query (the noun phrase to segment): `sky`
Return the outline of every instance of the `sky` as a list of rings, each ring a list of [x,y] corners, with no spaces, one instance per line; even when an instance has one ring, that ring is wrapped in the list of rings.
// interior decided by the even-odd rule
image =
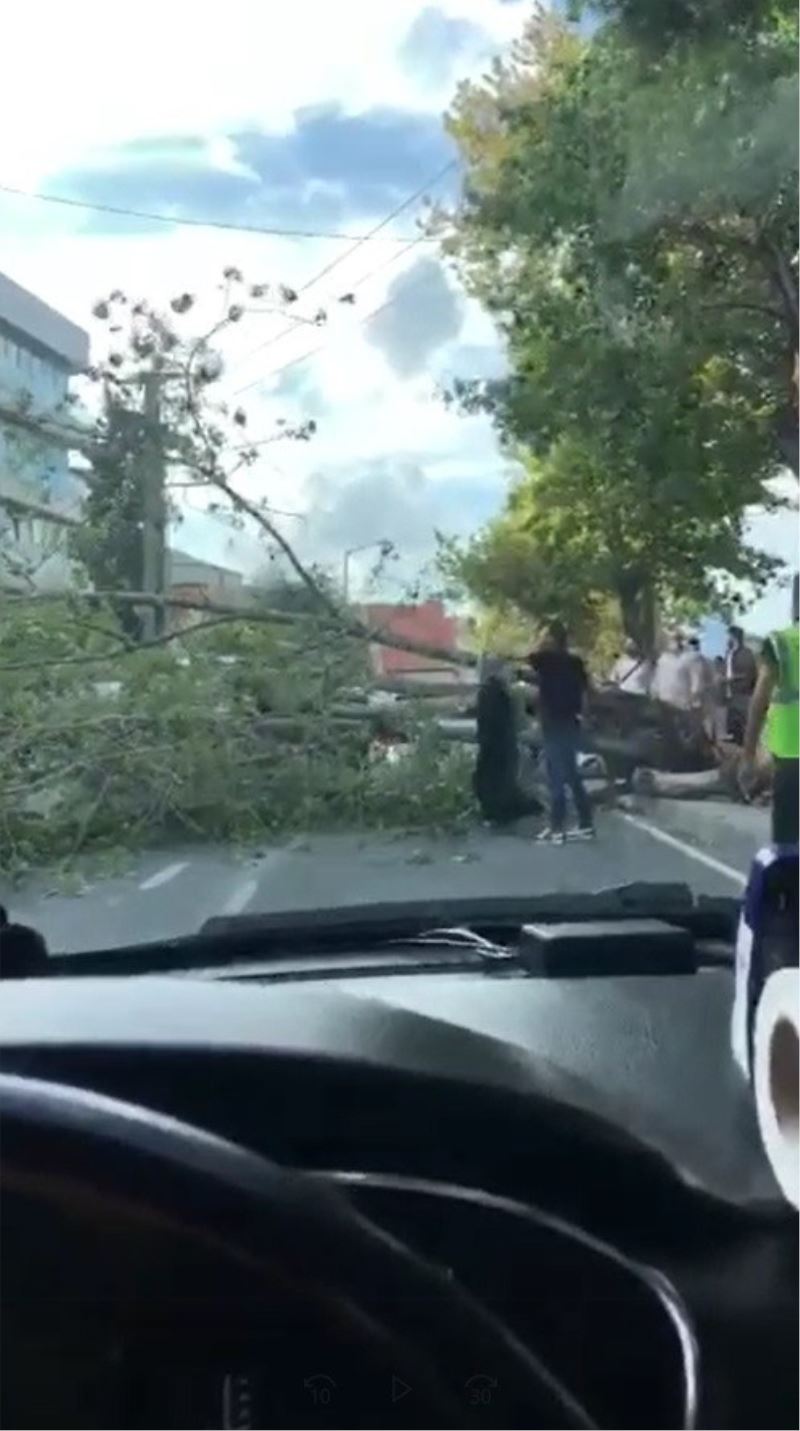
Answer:
[[[306,321],[321,306],[330,314],[324,329],[264,312],[249,313],[228,344],[222,391],[246,406],[251,437],[270,434],[278,418],[318,425],[312,442],[271,444],[246,478],[248,494],[269,498],[298,551],[339,571],[347,549],[390,540],[397,554],[380,576],[381,597],[402,600],[431,569],[437,531],[462,535],[475,530],[500,508],[511,471],[487,419],[460,416],[442,403],[439,391],[449,378],[501,373],[504,353],[491,323],[419,234],[424,200],[452,200],[459,182],[442,117],[460,79],[479,76],[518,34],[530,7],[526,0],[337,0],[298,0],[281,7],[236,0],[205,9],[187,0],[145,0],[111,11],[97,0],[63,6],[32,0],[15,10],[15,58],[0,87],[0,184],[109,206],[293,232],[263,234],[184,226],[48,204],[0,192],[3,271],[103,340],[90,316],[92,303],[115,287],[159,302],[187,289],[217,301],[222,269],[236,264],[252,282],[285,283],[303,291],[293,313]],[[177,542],[195,555],[260,574],[271,566],[257,535],[235,531],[195,493],[186,497]],[[369,592],[375,549],[351,557],[352,587]],[[759,533],[769,546],[787,544],[786,519],[762,518]],[[372,240],[355,244],[415,193],[421,196]],[[758,618],[772,624],[770,602]]]

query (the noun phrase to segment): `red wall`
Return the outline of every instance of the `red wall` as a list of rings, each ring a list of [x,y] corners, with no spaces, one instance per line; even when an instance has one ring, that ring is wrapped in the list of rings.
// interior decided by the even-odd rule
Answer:
[[[363,608],[363,618],[369,626],[381,628],[394,634],[449,650],[458,646],[458,624],[456,619],[447,615],[440,601],[431,601],[414,606],[382,604],[368,605]],[[388,675],[429,668],[435,669],[442,666],[442,660],[430,660],[422,656],[386,647],[374,647],[376,667],[379,673]]]

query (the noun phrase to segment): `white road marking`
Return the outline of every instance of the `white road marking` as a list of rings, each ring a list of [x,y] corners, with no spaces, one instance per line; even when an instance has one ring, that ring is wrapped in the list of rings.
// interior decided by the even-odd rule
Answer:
[[[233,892],[222,908],[222,915],[235,915],[241,913],[251,901],[257,890],[259,881],[254,877],[241,883]]]
[[[164,867],[140,883],[139,889],[144,891],[154,889],[171,881],[188,866],[189,861],[179,861]]]
[[[640,817],[621,811],[616,811],[618,816],[636,828],[648,834],[653,838],[720,874],[741,887],[746,887],[747,876],[738,870]]]

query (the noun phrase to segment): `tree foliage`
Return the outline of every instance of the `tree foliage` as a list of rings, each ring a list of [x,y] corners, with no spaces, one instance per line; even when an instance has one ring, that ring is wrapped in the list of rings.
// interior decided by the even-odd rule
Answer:
[[[249,496],[246,474],[257,464],[264,448],[283,441],[308,441],[317,429],[313,419],[292,427],[280,418],[269,432],[253,436],[246,408],[218,397],[220,379],[225,375],[225,336],[251,314],[269,312],[318,328],[328,320],[324,309],[310,315],[297,313],[298,295],[288,287],[248,283],[239,269],[230,266],[223,273],[215,317],[209,323],[197,315],[208,311],[210,301],[185,292],[174,296],[163,311],[146,300],[134,301],[118,289],[96,303],[93,316],[107,326],[107,351],[89,375],[101,391],[101,409],[95,426],[83,442],[91,461],[83,525],[76,531],[72,549],[98,590],[145,590],[145,533],[148,523],[161,526],[161,536],[168,520],[181,514],[179,493],[190,487],[206,491],[206,507],[240,527],[247,521],[265,541],[269,553],[282,552],[295,576],[321,607],[331,605],[329,597],[294,551],[267,496]],[[120,616],[130,633],[137,634],[137,616],[121,607]],[[153,502],[153,467],[162,477],[163,493]]]
[[[633,41],[657,54],[661,54],[677,43],[688,40],[693,43],[716,42],[721,35],[740,35],[759,32],[764,14],[763,0],[590,0],[570,0],[565,10],[570,18],[578,21],[591,10],[594,16],[618,22]]]
[[[110,600],[87,612],[84,601],[69,597],[44,603],[6,598],[0,624],[0,874],[17,874],[42,863],[69,865],[81,854],[123,857],[138,846],[197,839],[248,845],[302,831],[341,827],[451,827],[471,817],[472,803],[464,752],[442,742],[426,721],[420,721],[414,751],[395,768],[374,763],[369,759],[370,726],[346,727],[331,722],[331,705],[367,679],[367,654],[363,641],[331,638],[331,623],[318,628],[312,619],[292,628],[246,617],[194,630],[161,648],[129,647]],[[290,727],[276,734],[275,720]]]
[[[82,525],[73,534],[72,554],[88,579],[61,596],[34,590],[0,598],[0,872],[18,872],[43,861],[192,837],[246,842],[324,826],[451,826],[469,817],[473,804],[464,754],[442,741],[429,718],[407,717],[412,753],[395,766],[370,759],[376,714],[332,720],[332,710],[370,682],[369,643],[401,639],[363,627],[329,575],[302,560],[284,535],[265,480],[254,479],[261,450],[276,442],[311,440],[316,424],[276,422],[268,432],[252,433],[248,411],[219,397],[227,332],[253,310],[273,312],[319,328],[325,312],[302,314],[296,292],[247,282],[234,267],[222,275],[217,316],[207,323],[208,300],[180,293],[163,310],[116,290],[95,305],[94,316],[107,327],[107,347],[93,371],[95,420],[79,425],[65,408],[42,415],[20,407],[0,416],[34,442],[53,437],[78,447],[89,460]],[[148,580],[144,534],[180,515],[181,492],[189,486],[204,492],[206,508],[261,534],[267,573],[278,553],[285,573],[232,603],[199,602],[192,626],[143,631],[142,612],[173,610],[181,601],[160,596]]]
[[[651,643],[656,601],[720,599],[738,581],[764,582],[773,565],[745,542],[745,512],[752,503],[774,501],[763,484],[780,469],[796,339],[797,159],[795,27],[787,4],[710,4],[704,22],[690,0],[653,6],[663,19],[658,35],[644,1],[607,2],[607,21],[588,39],[545,13],[537,13],[509,62],[497,64],[484,82],[462,85],[447,121],[467,166],[466,198],[456,215],[439,215],[443,242],[470,290],[492,313],[506,341],[510,373],[498,382],[457,382],[450,397],[467,408],[490,411],[507,445],[526,468],[499,521],[468,550],[463,574],[472,581],[476,571],[523,610],[542,616],[559,604],[582,621],[600,594],[617,597],[628,633]],[[647,45],[636,30],[648,11],[651,30]]]
[[[114,393],[107,392],[102,439],[95,448],[81,524],[70,533],[70,553],[99,590],[141,591],[145,589],[144,546],[145,502],[143,488],[142,452],[146,447],[146,432],[143,414],[121,404]],[[119,606],[118,613],[123,629],[134,639],[141,635],[141,617],[129,606]]]

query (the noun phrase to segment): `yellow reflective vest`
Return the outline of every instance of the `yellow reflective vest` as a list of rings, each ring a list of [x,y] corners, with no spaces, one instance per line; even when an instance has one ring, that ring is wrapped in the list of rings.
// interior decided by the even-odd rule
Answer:
[[[771,754],[778,759],[796,759],[800,756],[799,739],[800,715],[800,627],[796,624],[770,636],[770,643],[778,664],[778,676],[767,717],[766,744]]]

